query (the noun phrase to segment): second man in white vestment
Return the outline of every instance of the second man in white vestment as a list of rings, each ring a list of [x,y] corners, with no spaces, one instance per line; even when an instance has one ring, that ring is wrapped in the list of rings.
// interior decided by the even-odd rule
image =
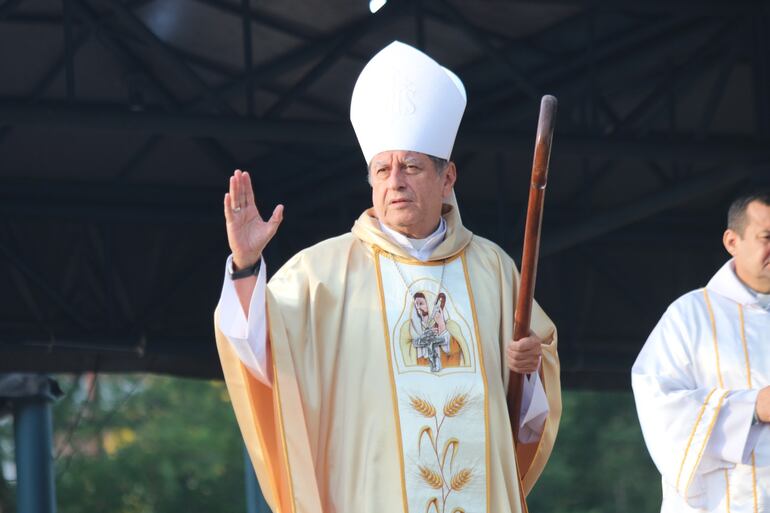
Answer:
[[[770,511],[770,423],[770,328],[770,193],[755,193],[737,199],[730,208],[727,229],[722,237],[725,247],[732,257],[713,277],[704,288],[687,293],[669,307],[647,340],[633,367],[632,382],[639,417],[647,447],[662,476],[662,513],[714,512],[757,513]]]

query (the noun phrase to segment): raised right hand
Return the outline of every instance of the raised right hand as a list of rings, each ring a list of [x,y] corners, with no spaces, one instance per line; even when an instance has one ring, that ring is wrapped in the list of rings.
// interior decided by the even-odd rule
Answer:
[[[224,211],[229,245],[233,256],[233,263],[236,270],[249,267],[256,263],[266,246],[275,234],[283,218],[283,205],[277,205],[267,222],[262,219],[255,203],[252,186],[249,174],[237,169],[230,178],[229,189],[224,198]]]

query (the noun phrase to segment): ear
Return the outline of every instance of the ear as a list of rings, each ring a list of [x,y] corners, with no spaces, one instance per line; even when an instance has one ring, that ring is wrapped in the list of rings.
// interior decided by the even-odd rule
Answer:
[[[443,198],[449,197],[453,187],[456,182],[457,174],[455,163],[451,161],[447,163],[447,168],[443,174],[443,182],[442,186],[443,194]]]
[[[728,228],[723,235],[723,244],[725,248],[731,256],[735,256],[737,251],[737,244],[739,236],[736,232]]]

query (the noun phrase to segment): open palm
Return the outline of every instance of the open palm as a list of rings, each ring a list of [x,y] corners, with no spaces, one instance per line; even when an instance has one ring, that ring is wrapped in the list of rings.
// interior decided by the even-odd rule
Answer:
[[[255,203],[252,186],[249,174],[240,170],[236,170],[230,179],[229,192],[224,195],[224,209],[229,246],[233,255],[233,262],[238,270],[253,265],[260,257],[264,249],[275,234],[283,218],[283,205],[277,205],[268,221],[263,220]]]

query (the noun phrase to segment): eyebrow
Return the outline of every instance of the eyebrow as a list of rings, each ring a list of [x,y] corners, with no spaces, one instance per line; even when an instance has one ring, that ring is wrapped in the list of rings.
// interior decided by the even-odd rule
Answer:
[[[407,156],[402,160],[402,164],[423,165],[424,163],[419,157],[413,156]],[[390,166],[390,161],[386,160],[379,160],[377,161],[372,161],[371,167],[374,168],[382,167],[386,167]]]
[[[378,161],[373,161],[371,165],[372,168],[375,168],[389,165],[389,162],[388,162],[384,160],[380,160]]]

